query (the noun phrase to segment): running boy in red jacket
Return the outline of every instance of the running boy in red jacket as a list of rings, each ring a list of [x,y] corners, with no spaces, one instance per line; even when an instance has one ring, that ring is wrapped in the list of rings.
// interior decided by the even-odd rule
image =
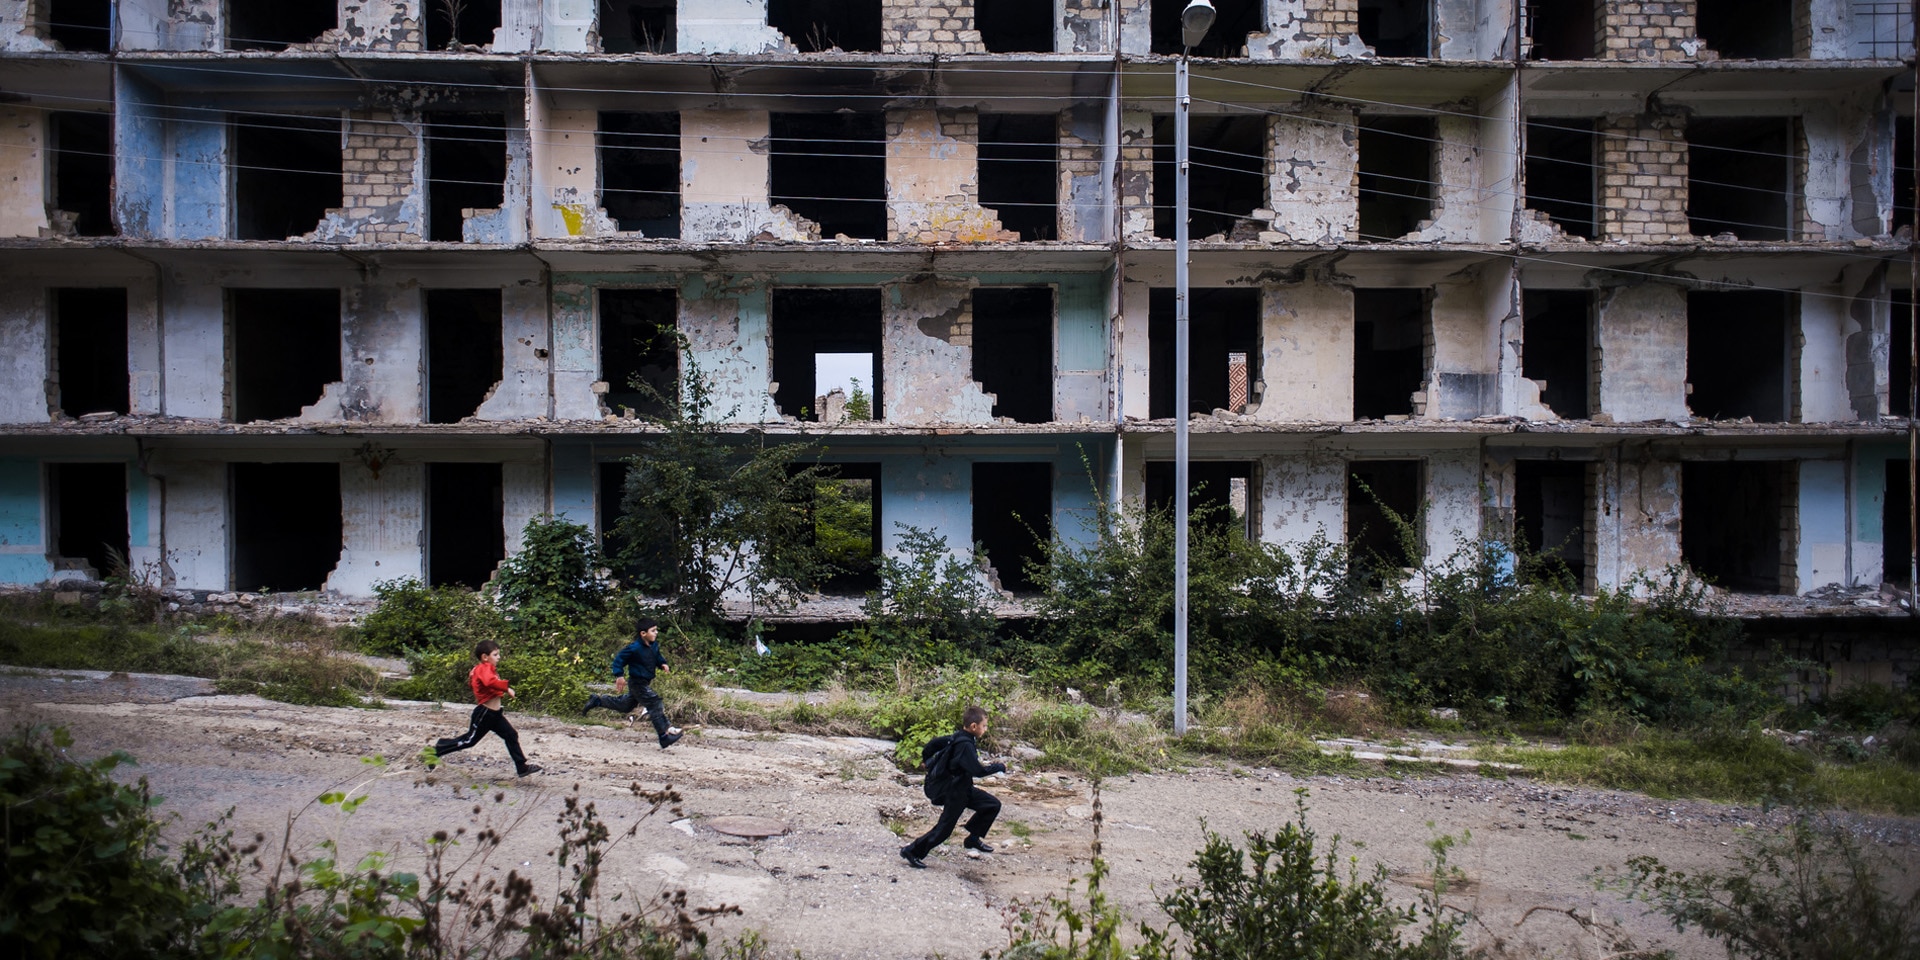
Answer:
[[[430,750],[436,760],[449,753],[473,747],[487,732],[493,732],[504,741],[518,775],[523,777],[541,771],[539,766],[528,763],[521,750],[516,732],[504,716],[503,697],[515,697],[515,691],[497,674],[496,665],[502,656],[498,642],[484,639],[476,645],[475,652],[478,662],[468,676],[476,705],[471,716],[469,729],[458,738],[438,740]]]

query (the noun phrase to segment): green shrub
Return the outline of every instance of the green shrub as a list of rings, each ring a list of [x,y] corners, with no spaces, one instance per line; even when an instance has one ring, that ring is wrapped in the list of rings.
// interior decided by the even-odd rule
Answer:
[[[997,675],[977,670],[942,671],[932,683],[912,694],[902,694],[884,698],[875,713],[873,722],[882,733],[897,740],[896,761],[903,769],[914,770],[920,767],[920,751],[928,740],[958,730],[963,712],[968,706],[979,705],[989,712],[990,722],[997,722],[1009,695],[1004,680]]]
[[[1628,876],[1604,881],[1665,915],[1679,931],[1696,928],[1725,947],[1729,957],[1756,960],[1907,960],[1920,955],[1920,892],[1898,895],[1904,868],[1884,855],[1871,853],[1843,826],[1817,824],[1803,814],[1782,834],[1748,833],[1735,865],[1722,873],[1688,874],[1671,870],[1651,855],[1631,858]]]
[[[521,550],[502,563],[493,585],[498,602],[514,621],[537,628],[587,617],[600,613],[612,589],[603,576],[604,561],[592,532],[585,526],[545,514],[531,519],[523,530]]]
[[[465,641],[455,622],[462,609],[476,601],[476,595],[460,587],[428,587],[417,579],[405,578],[377,582],[374,586],[378,606],[361,623],[362,650],[377,655],[401,655],[416,649],[444,650],[461,645]]]
[[[880,588],[867,596],[863,609],[869,620],[866,630],[877,644],[923,663],[950,662],[957,658],[984,655],[995,637],[996,623],[989,602],[991,596],[977,569],[954,555],[946,538],[920,528],[902,525],[897,551],[879,559]]]

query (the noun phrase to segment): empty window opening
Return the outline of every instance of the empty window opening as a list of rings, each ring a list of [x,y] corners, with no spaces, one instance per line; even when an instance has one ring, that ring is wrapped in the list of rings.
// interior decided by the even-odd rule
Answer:
[[[228,289],[233,420],[240,422],[298,417],[304,407],[317,403],[328,385],[341,380],[341,315],[339,290],[327,289]]]
[[[1525,182],[1528,208],[1544,213],[1569,235],[1591,239],[1598,235],[1595,200],[1597,161],[1593,120],[1568,118],[1529,120],[1526,131]]]
[[[1257,502],[1250,500],[1254,470],[1253,461],[1189,461],[1189,512],[1192,523],[1218,530],[1232,529],[1253,541],[1258,538]],[[1175,507],[1176,465],[1170,461],[1150,461],[1144,466],[1145,503],[1150,510],[1171,513]]]
[[[1897,231],[1904,227],[1911,233],[1915,222],[1915,122],[1912,116],[1897,116],[1895,120],[1894,149],[1894,199],[1890,232]]]
[[[430,586],[463,586],[477,590],[489,581],[505,555],[503,473],[500,463],[437,463],[427,463],[427,579]]]
[[[45,37],[59,43],[66,51],[106,53],[111,51],[111,0],[49,0],[46,6],[48,21],[45,25]]]
[[[427,46],[429,50],[454,49],[459,46],[488,47],[494,42],[495,31],[501,27],[501,7],[503,0],[433,0],[422,14],[426,21]]]
[[[56,408],[71,417],[103,412],[122,414],[130,412],[127,316],[127,291],[123,288],[64,288],[50,291],[55,316],[54,337],[57,384]]]
[[[1792,4],[1797,0],[1699,0],[1696,11],[1698,36],[1723,59],[1786,59],[1794,56]]]
[[[1394,240],[1422,228],[1422,223],[1433,215],[1433,161],[1436,138],[1434,121],[1425,117],[1370,117],[1361,119],[1358,131],[1358,227],[1362,241]]]
[[[1422,534],[1422,462],[1417,460],[1367,460],[1348,464],[1346,541],[1352,560],[1360,565],[1396,569],[1416,566],[1423,552]]]
[[[680,119],[678,113],[636,113],[602,112],[599,116],[600,203],[621,231],[637,231],[648,237],[678,238],[680,234]]]
[[[885,135],[884,115],[878,113],[776,114],[771,115],[772,151],[770,162],[771,199],[819,225],[823,237],[844,236],[867,239],[887,238]]]
[[[678,298],[674,289],[603,289],[599,291],[601,378],[609,387],[604,401],[609,411],[618,414],[652,418],[668,415],[679,402],[679,340],[677,334]]]
[[[276,0],[272,2],[243,1],[226,3],[228,49],[278,51],[293,45],[310,43],[338,25],[336,0]]]
[[[1523,460],[1515,462],[1514,506],[1516,531],[1527,552],[1528,568],[1521,571],[1528,581],[1543,579],[1562,580],[1575,589],[1586,589],[1587,549],[1592,512],[1590,508],[1588,466],[1580,462]]]
[[[1789,367],[1789,320],[1796,304],[1793,295],[1774,291],[1741,291],[1719,292],[1692,291],[1688,295],[1687,334],[1688,407],[1694,417],[1718,420],[1749,418],[1757,422],[1786,422],[1790,417],[1792,373]]]
[[[52,183],[49,197],[55,209],[71,216],[74,233],[80,236],[108,236],[114,233],[111,212],[112,153],[109,117],[105,114],[56,112],[49,115]]]
[[[1042,584],[1032,567],[1044,561],[1044,546],[1052,537],[1053,464],[1044,462],[991,462],[972,465],[972,504],[973,540],[985,554],[985,561],[1001,588],[1018,594],[1038,591]]]
[[[996,213],[1005,229],[1017,231],[1022,241],[1048,241],[1058,239],[1057,198],[1058,183],[1056,118],[1052,115],[981,114],[979,118],[979,202]]]
[[[1902,289],[1891,290],[1889,326],[1889,387],[1888,408],[1891,416],[1912,417],[1913,405],[1912,337],[1914,333],[1911,290]]]
[[[1258,289],[1232,288],[1191,288],[1188,362],[1189,414],[1212,415],[1217,409],[1244,414],[1248,401],[1244,389],[1236,399],[1233,389],[1236,365],[1248,384],[1258,380],[1260,309],[1261,297]],[[1164,419],[1175,417],[1177,309],[1176,291],[1171,288],[1153,288],[1149,294],[1149,418]]]
[[[233,590],[277,592],[321,590],[340,559],[343,541],[339,463],[235,463],[231,465],[232,575],[230,586]]]
[[[1196,116],[1191,119],[1189,209],[1191,238],[1214,237],[1237,241],[1255,241],[1267,225],[1253,218],[1253,212],[1267,204],[1266,154],[1267,122],[1262,116]],[[1176,229],[1177,174],[1174,117],[1164,115],[1153,118],[1153,180],[1155,236],[1173,239]]]
[[[503,378],[502,292],[499,288],[427,290],[425,297],[427,337],[427,420],[432,423],[456,423],[473,415]]]
[[[48,466],[52,542],[54,546],[53,564],[57,579],[61,571],[81,572],[93,580],[116,574],[116,559],[124,564],[129,550],[127,491],[127,466],[122,463],[56,463]]]
[[[435,115],[426,127],[426,162],[429,241],[456,242],[464,241],[464,224],[469,213],[496,209],[504,204],[507,163],[505,116],[497,113]]]
[[[1380,57],[1426,57],[1430,55],[1429,41],[1430,13],[1427,0],[1360,0],[1358,14],[1358,31],[1361,39]]]
[[[1886,460],[1882,532],[1883,582],[1905,585],[1912,583],[1912,534],[1910,517],[1913,506],[1908,462],[1903,458]]]
[[[1192,56],[1207,58],[1239,58],[1247,56],[1248,36],[1265,30],[1264,4],[1259,0],[1215,0],[1216,20],[1200,44],[1189,51]],[[1150,47],[1152,54],[1179,55],[1184,51],[1180,17],[1190,0],[1151,0],[1150,23]]]
[[[1738,592],[1779,594],[1792,577],[1783,530],[1786,506],[1794,500],[1790,490],[1793,462],[1689,462],[1682,464],[1682,510],[1681,559],[1695,571],[1722,588]]]
[[[313,231],[330,209],[342,207],[342,129],[338,120],[279,117],[237,122],[233,126],[236,170],[234,180],[236,235],[241,240],[283,240]]]
[[[677,0],[600,0],[599,33],[603,52],[664,54],[676,52]]]
[[[650,523],[643,518],[629,524],[625,505],[626,481],[630,467],[626,460],[601,462],[598,466],[598,516],[602,547],[612,567],[629,586],[648,596],[668,596],[673,594],[677,578],[673,548],[673,525],[663,519]]]
[[[862,594],[880,586],[878,559],[881,554],[880,488],[881,468],[879,463],[845,463],[824,465],[815,478],[808,510],[814,544],[831,570],[817,588],[822,592],[840,594]]]
[[[1593,401],[1591,374],[1594,356],[1594,328],[1592,316],[1592,295],[1585,290],[1523,290],[1522,376],[1540,384],[1540,400],[1562,419],[1588,419]]]
[[[882,291],[870,288],[774,289],[773,293],[771,325],[772,372],[777,388],[774,396],[781,415],[806,420],[819,420],[816,356],[823,354],[865,354],[877,357],[882,355]],[[871,383],[867,385],[874,420],[884,419],[883,400],[885,385],[876,364]]]
[[[1789,240],[1794,236],[1795,187],[1798,165],[1794,119],[1778,117],[1718,117],[1691,119],[1685,134],[1689,145],[1688,210],[1691,233],[1700,236],[1730,235],[1741,240]]]
[[[802,54],[837,50],[845,52],[879,52],[882,48],[882,0],[767,0],[768,24],[783,34]]]
[[[1575,60],[1590,59],[1595,56],[1599,30],[1596,6],[1592,0],[1531,0],[1524,5],[1527,27],[1525,33],[1529,40],[1529,58],[1539,60]]]
[[[972,340],[972,378],[995,397],[992,415],[1022,423],[1044,423],[1053,420],[1054,349],[1053,342],[1054,309],[1053,290],[1046,287],[978,288],[972,292],[973,335]]]
[[[1055,40],[1052,3],[1041,0],[974,0],[974,26],[980,33],[984,48],[990,53],[1016,53],[1053,52]]]
[[[1413,415],[1413,394],[1423,388],[1428,353],[1429,323],[1429,297],[1424,289],[1391,288],[1387,289],[1357,289],[1354,293],[1355,327],[1354,373],[1354,419],[1361,420]]]

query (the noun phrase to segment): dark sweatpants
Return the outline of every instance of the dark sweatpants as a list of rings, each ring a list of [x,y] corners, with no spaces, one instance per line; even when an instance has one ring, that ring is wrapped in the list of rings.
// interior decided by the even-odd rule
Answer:
[[[914,858],[923,858],[949,838],[963,811],[975,810],[965,827],[968,837],[974,839],[984,838],[1001,810],[1001,803],[993,795],[975,786],[965,796],[954,799],[943,807],[940,818],[932,830],[913,841],[904,853]]]
[[[612,710],[622,714],[630,714],[643,705],[660,740],[665,740],[670,725],[665,713],[663,700],[649,685],[629,686],[629,692],[623,695],[595,694],[589,698],[589,709],[598,708]]]
[[[507,720],[503,710],[494,710],[482,705],[476,705],[471,717],[469,729],[459,737],[450,739],[439,739],[435,744],[435,753],[443,758],[446,754],[473,747],[487,732],[492,732],[505,742],[509,754],[517,771],[527,767],[527,761],[521,750],[517,733]]]

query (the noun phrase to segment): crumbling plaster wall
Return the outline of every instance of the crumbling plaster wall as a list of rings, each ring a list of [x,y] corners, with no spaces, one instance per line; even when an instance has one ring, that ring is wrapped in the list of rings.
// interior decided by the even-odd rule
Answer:
[[[317,402],[303,409],[299,419],[324,422],[395,423],[419,422],[424,417],[422,372],[425,367],[424,325],[421,317],[422,298],[419,281],[411,276],[391,276],[376,271],[344,290],[341,338],[343,380],[328,385]]]
[[[1800,460],[1799,464],[1797,560],[1795,564],[1799,592],[1806,593],[1834,584],[1849,587],[1868,583],[1853,572],[1853,540],[1848,509],[1851,480],[1849,465],[1843,460]],[[1870,585],[1878,586],[1876,578]]]
[[[768,25],[767,0],[678,0],[676,16],[676,50],[681,53],[714,54],[793,54],[798,49],[780,32]]]
[[[1113,9],[1116,0],[1058,0],[1054,51],[1081,54],[1105,54],[1113,51]]]
[[[907,279],[884,287],[882,373],[886,390],[885,419],[889,424],[924,425],[947,423],[991,423],[994,398],[972,379],[972,322],[971,291],[976,284],[970,279],[924,277]]]
[[[354,111],[347,117],[342,162],[343,207],[329,209],[314,231],[302,238],[331,243],[416,243],[424,241],[426,165],[422,125],[417,116],[384,109]]]
[[[1358,236],[1358,159],[1356,118],[1353,109],[1321,105],[1295,113],[1277,114],[1270,121],[1270,155],[1273,159],[1268,199],[1273,215],[1270,228],[1285,241],[1305,243],[1337,243]]]
[[[0,0],[0,52],[42,52],[55,49],[53,42],[40,36],[36,23],[45,20],[45,15],[40,12],[47,0]]]
[[[155,276],[150,270],[114,265],[85,264],[49,270],[43,266],[0,268],[0,342],[8,345],[0,359],[0,423],[48,423],[53,392],[53,318],[49,290],[64,287],[119,287],[127,290],[128,360],[130,413],[137,416],[159,414],[159,312]]]
[[[1128,110],[1121,113],[1119,133],[1119,198],[1121,214],[1121,236],[1129,240],[1150,240],[1154,238],[1152,113]]]
[[[0,236],[36,238],[49,228],[48,205],[47,112],[41,108],[22,105],[0,108],[0,180]]]
[[[890,240],[936,244],[1018,242],[1018,232],[1005,230],[993,212],[979,206],[978,158],[979,121],[977,111],[969,109],[947,110],[917,109],[886,112],[886,192]]]
[[[538,50],[555,52],[595,52],[598,46],[597,27],[598,0],[541,0],[539,4],[540,20]]]
[[[1270,284],[1263,287],[1260,374],[1263,385],[1255,415],[1258,420],[1273,422],[1345,422],[1353,419],[1354,313],[1352,286],[1323,275],[1296,282]]]
[[[1483,521],[1482,484],[1482,465],[1480,451],[1476,446],[1427,450],[1424,455],[1425,466],[1424,515],[1423,532],[1426,562],[1438,566],[1443,565],[1461,548],[1480,541]]]
[[[698,369],[714,392],[714,416],[737,423],[755,423],[778,419],[771,374],[770,303],[768,287],[756,279],[740,276],[705,275],[689,277],[682,286],[679,320],[682,334],[687,338],[688,361]]]
[[[770,114],[763,110],[690,110],[681,112],[681,158],[682,238],[690,242],[741,242],[819,239],[819,227],[783,206],[770,204]]]
[[[535,240],[603,237],[621,234],[615,223],[599,205],[599,164],[597,141],[598,110],[548,110],[540,97],[533,98],[537,113],[532,119],[535,128],[545,132],[533,142],[534,184],[534,236]]]
[[[1147,420],[1150,413],[1151,358],[1149,313],[1151,285],[1141,280],[1129,278],[1122,283],[1118,295],[1120,300],[1114,317],[1113,346],[1118,381],[1115,387],[1116,416],[1122,420]]]
[[[1679,463],[1652,459],[1646,445],[1624,444],[1599,463],[1596,480],[1595,585],[1602,589],[1622,589],[1640,571],[1657,571],[1680,561],[1681,508],[1681,471]]]
[[[165,562],[164,575],[172,586],[185,589],[224,590],[230,589],[228,490],[228,465],[225,461],[203,460],[161,453],[154,456],[147,470],[163,483],[161,515]]]
[[[551,286],[552,347],[550,374],[552,386],[551,417],[557,420],[599,420],[604,416],[603,405],[594,388],[600,368],[596,286],[592,275],[555,274]]]
[[[543,459],[519,459],[502,462],[503,505],[502,514],[505,554],[511,556],[519,552],[523,545],[522,535],[527,523],[537,516],[547,513],[550,509],[548,493],[548,466]]]
[[[224,5],[222,0],[118,0],[116,13],[117,33],[116,49],[126,51],[160,51],[181,52],[221,50],[224,44]]]
[[[461,242],[477,244],[517,244],[527,242],[529,234],[528,212],[531,199],[531,132],[509,111],[505,140],[507,160],[503,185],[501,206],[494,208],[471,208],[466,211],[462,225]]]
[[[1870,350],[1873,315],[1885,306],[1884,267],[1871,263],[1861,263],[1844,268],[1837,283],[1805,286],[1798,300],[1800,309],[1799,396],[1801,422],[1816,423],[1874,419],[1878,414],[1877,403],[1859,389],[1874,381]],[[1860,353],[1867,352],[1862,363]]]
[[[1259,460],[1261,540],[1291,548],[1305,543],[1318,535],[1338,544],[1345,536],[1346,495],[1348,467],[1344,455],[1315,446],[1303,451],[1263,456]]]
[[[1813,240],[1841,240],[1885,235],[1892,203],[1892,162],[1888,155],[1891,130],[1883,115],[1884,99],[1877,91],[1825,102],[1820,109],[1808,109],[1798,119],[1804,142],[1801,239]]]
[[[335,42],[344,50],[358,52],[421,52],[426,40],[424,26],[428,17],[441,15],[433,7],[438,0],[340,0],[337,28],[321,38],[322,42]],[[506,5],[512,0],[475,0],[475,2],[496,2]]]
[[[0,274],[0,342],[8,346],[0,352],[0,423],[28,424],[49,422],[48,383],[50,358],[48,296],[44,286],[16,268]]]
[[[1514,279],[1509,265],[1475,267],[1435,285],[1430,313],[1433,342],[1431,378],[1426,385],[1425,412],[1428,418],[1464,420],[1501,413],[1500,322],[1511,309],[1510,292]]]
[[[1601,286],[1597,308],[1598,370],[1600,381],[1598,413],[1622,423],[1658,420],[1686,421],[1689,417],[1685,392],[1687,369],[1687,291],[1673,284],[1629,281]]]
[[[1361,58],[1371,56],[1372,50],[1359,37],[1359,0],[1266,0],[1267,31],[1248,36],[1248,55],[1255,59],[1306,59]]]
[[[163,93],[128,70],[116,73],[114,184],[114,217],[121,235],[134,239],[222,239],[231,235],[230,151],[227,125],[193,112],[178,111],[169,106]]]
[[[1488,164],[1480,145],[1482,123],[1472,116],[1440,115],[1434,117],[1435,135],[1439,142],[1433,145],[1432,180],[1433,201],[1431,214],[1426,224],[1406,238],[1413,242],[1497,242],[1506,236],[1503,222],[1495,232],[1486,232],[1485,207],[1490,196],[1484,179]]]
[[[544,278],[537,276],[516,278],[502,288],[502,379],[488,394],[475,411],[474,418],[483,421],[501,421],[543,418],[549,411],[548,374],[551,353],[547,292]]]
[[[426,467],[412,456],[397,454],[384,462],[377,476],[355,458],[340,463],[342,545],[339,560],[322,587],[327,592],[349,596],[372,596],[375,582],[397,578],[424,579]],[[467,522],[478,522],[479,518],[467,518]]]
[[[1106,112],[1101,103],[1085,102],[1059,113],[1057,150],[1059,239],[1069,242],[1100,243],[1110,240],[1113,220],[1107,194],[1105,135]]]

